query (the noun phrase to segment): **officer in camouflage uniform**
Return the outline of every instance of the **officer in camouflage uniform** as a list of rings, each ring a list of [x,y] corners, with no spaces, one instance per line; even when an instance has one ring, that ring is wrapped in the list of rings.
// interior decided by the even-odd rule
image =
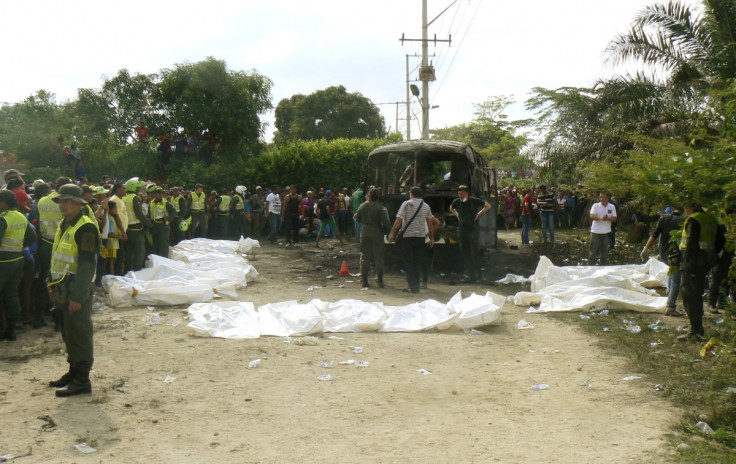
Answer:
[[[97,226],[83,211],[85,204],[80,187],[70,184],[62,187],[54,199],[59,205],[64,218],[57,229],[52,249],[52,254],[49,286],[53,300],[62,313],[64,319],[62,335],[66,346],[69,371],[57,380],[49,382],[50,387],[57,388],[56,396],[63,397],[91,393],[91,385],[89,373],[93,365],[93,329],[91,316],[93,300],[93,281],[95,275],[99,234]]]
[[[373,187],[368,194],[368,201],[361,204],[354,216],[355,220],[363,224],[360,239],[360,267],[362,288],[368,288],[368,275],[371,262],[374,262],[377,278],[376,282],[379,288],[384,288],[383,280],[385,247],[384,240],[384,231],[390,227],[390,222],[386,208],[378,202],[379,191]]]

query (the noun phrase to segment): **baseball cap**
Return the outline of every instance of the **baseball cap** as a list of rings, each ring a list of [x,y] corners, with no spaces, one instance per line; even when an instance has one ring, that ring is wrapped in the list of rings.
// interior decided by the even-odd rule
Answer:
[[[28,204],[31,200],[27,193],[22,189],[18,189],[14,191],[14,193],[16,198],[20,206],[28,212],[30,212],[31,208]]]

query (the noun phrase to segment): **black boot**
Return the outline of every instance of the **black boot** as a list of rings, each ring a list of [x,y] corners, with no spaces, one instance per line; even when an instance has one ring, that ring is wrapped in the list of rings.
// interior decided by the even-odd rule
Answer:
[[[58,389],[55,393],[57,397],[68,397],[83,394],[90,394],[92,390],[88,371],[75,371],[74,375],[70,383],[64,388]]]
[[[50,381],[48,385],[54,388],[61,388],[65,387],[70,384],[74,376],[74,370],[70,367],[68,372],[61,377],[57,380]]]
[[[16,328],[17,320],[8,318],[7,321],[7,328],[0,336],[0,341],[16,341],[17,337],[16,336]]]
[[[363,276],[361,278],[361,284],[362,288],[369,288],[368,279],[367,277]]]
[[[385,286],[383,280],[383,275],[382,273],[378,273],[377,276],[376,282],[378,287],[380,288],[384,288]]]
[[[54,322],[54,332],[58,332],[62,331],[63,327],[63,317],[61,309],[54,307],[51,311]]]
[[[33,324],[33,328],[36,329],[43,327],[44,327],[48,324],[47,323],[44,316],[44,312],[38,309],[35,315]]]

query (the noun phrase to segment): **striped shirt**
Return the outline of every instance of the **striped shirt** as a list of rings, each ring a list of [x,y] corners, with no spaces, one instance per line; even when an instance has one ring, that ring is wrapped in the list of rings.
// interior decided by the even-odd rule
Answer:
[[[420,198],[412,198],[402,203],[397,213],[396,217],[402,219],[402,228],[405,228],[407,224],[412,218],[421,204],[421,209],[404,233],[403,237],[425,237],[426,233],[426,224],[427,218],[433,217],[430,207]]]

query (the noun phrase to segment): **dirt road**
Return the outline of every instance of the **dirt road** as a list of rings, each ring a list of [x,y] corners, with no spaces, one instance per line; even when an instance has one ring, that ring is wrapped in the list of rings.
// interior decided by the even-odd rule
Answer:
[[[590,338],[547,315],[523,314],[524,309],[508,304],[503,308],[503,325],[486,329],[483,335],[449,332],[402,334],[361,333],[319,337],[307,344],[276,338],[229,340],[194,337],[186,325],[185,308],[155,308],[162,320],[154,326],[143,320],[152,312],[142,307],[94,311],[96,359],[92,395],[57,400],[46,383],[64,372],[63,342],[51,329],[21,332],[18,342],[0,346],[0,453],[20,454],[32,447],[32,455],[15,460],[19,463],[76,463],[189,462],[248,463],[317,462],[525,463],[654,462],[663,457],[664,438],[677,416],[669,404],[658,398],[649,380],[624,381],[622,377],[637,374],[626,369],[624,361],[602,353]],[[419,296],[400,292],[406,285],[401,273],[388,276],[386,289],[361,291],[358,278],[323,278],[338,270],[340,259],[321,256],[323,271],[315,271],[314,250],[264,246],[251,260],[262,276],[240,294],[242,299],[260,304],[291,299],[332,301],[348,297],[399,305],[430,297],[445,302],[456,292],[486,291],[486,287],[452,286],[434,280]],[[318,252],[348,257],[354,272],[356,245]],[[535,324],[534,330],[514,330],[521,317]],[[73,446],[83,441],[97,450],[85,455]],[[369,361],[368,367],[337,364],[348,359]],[[47,431],[40,416],[50,416],[57,426]],[[261,358],[261,368],[247,369],[248,361]],[[547,390],[533,391],[535,384],[548,384]],[[349,346],[362,346],[363,352],[356,355]],[[321,374],[332,374],[333,380],[319,381]],[[324,369],[318,363],[331,361],[334,367]],[[306,292],[310,284],[323,287]]]

